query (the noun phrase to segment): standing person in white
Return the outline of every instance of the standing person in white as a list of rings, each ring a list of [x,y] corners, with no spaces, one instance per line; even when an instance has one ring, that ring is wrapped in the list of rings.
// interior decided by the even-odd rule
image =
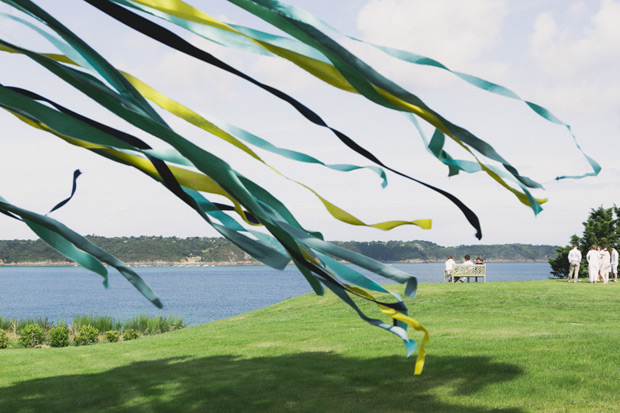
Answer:
[[[568,256],[569,265],[568,282],[572,281],[571,280],[571,275],[574,279],[574,282],[577,283],[579,274],[579,269],[582,258],[582,255],[580,251],[577,247],[577,245],[573,245],[573,247],[569,253]]]
[[[617,274],[619,259],[619,254],[617,250],[612,245],[611,250],[611,265],[612,273],[614,277],[614,282],[617,282]]]
[[[608,283],[610,268],[611,270],[611,259],[610,254],[607,248],[608,247],[603,247],[603,249],[601,252],[601,262],[600,271],[602,279],[604,284]]]
[[[600,264],[600,254],[598,250],[597,252],[597,247],[593,245],[586,255],[586,259],[588,263],[589,281],[592,283],[596,283],[598,279],[598,276]]]
[[[454,258],[450,255],[445,263],[445,277],[444,277],[447,281],[451,281],[451,276],[455,263],[456,265]]]

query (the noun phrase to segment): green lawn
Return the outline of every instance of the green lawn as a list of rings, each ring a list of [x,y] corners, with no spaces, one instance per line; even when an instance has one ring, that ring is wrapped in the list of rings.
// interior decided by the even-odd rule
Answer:
[[[387,332],[367,325],[331,294],[324,297],[308,295],[241,316],[129,342],[65,348],[0,350],[0,411],[313,411],[365,411],[478,412],[495,411],[618,411],[620,407],[620,284],[570,284],[559,281],[533,281],[456,284],[421,284],[417,299],[410,302],[411,314],[431,332],[425,369],[421,376],[413,376],[414,358],[406,359],[401,341]],[[412,336],[421,340],[421,334],[411,331]]]

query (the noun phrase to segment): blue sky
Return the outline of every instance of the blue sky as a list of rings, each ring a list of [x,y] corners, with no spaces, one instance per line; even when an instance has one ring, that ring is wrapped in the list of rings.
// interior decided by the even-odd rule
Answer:
[[[488,141],[524,175],[543,183],[546,190],[534,194],[549,199],[538,216],[485,176],[463,174],[448,179],[446,168],[427,153],[415,129],[402,115],[380,108],[357,96],[334,90],[289,63],[223,48],[176,29],[187,39],[264,82],[289,92],[392,166],[455,194],[477,213],[483,226],[483,243],[565,244],[573,233],[581,234],[582,224],[592,207],[611,206],[617,198],[620,170],[618,166],[620,122],[620,25],[620,1],[493,1],[344,0],[338,1],[290,1],[324,19],[337,29],[372,42],[389,45],[433,57],[453,69],[473,74],[509,87],[524,98],[544,106],[572,127],[582,148],[604,168],[597,178],[555,182],[554,176],[587,173],[588,167],[565,128],[544,121],[520,102],[504,99],[471,87],[450,74],[402,63],[334,34],[336,38],[384,74],[416,94],[442,115]],[[83,172],[75,200],[52,215],[80,233],[108,236],[141,235],[216,236],[210,227],[157,183],[126,167],[116,165],[23,125],[7,112],[0,112],[0,195],[17,205],[43,213],[68,193],[74,168]],[[227,121],[285,147],[300,150],[331,163],[369,163],[342,146],[332,135],[306,122],[294,110],[246,82],[171,51],[103,16],[95,29],[90,21],[98,13],[84,2],[45,2],[44,7],[114,63],[191,108]],[[379,180],[369,172],[337,173],[297,164],[265,153],[265,158],[288,176],[309,184],[328,199],[369,223],[397,219],[433,219],[433,230],[405,226],[388,232],[345,225],[334,221],[322,208],[321,203],[307,191],[238,154],[206,134],[172,119],[171,124],[187,137],[218,154],[243,173],[265,186],[288,205],[305,227],[322,231],[329,240],[357,240],[424,239],[446,245],[475,244],[474,232],[457,208],[440,196],[390,173],[388,189],[381,189]],[[23,86],[61,102],[89,116],[135,132],[22,57],[0,54],[0,82],[6,85]],[[223,20],[266,30],[266,24],[224,1],[199,2],[204,11]],[[0,26],[1,38],[40,51],[53,51],[53,47],[28,31],[4,20]],[[34,238],[27,227],[8,218],[0,218],[0,239]],[[16,14],[10,7],[0,4],[0,12]],[[465,154],[451,148],[458,157],[467,159]]]

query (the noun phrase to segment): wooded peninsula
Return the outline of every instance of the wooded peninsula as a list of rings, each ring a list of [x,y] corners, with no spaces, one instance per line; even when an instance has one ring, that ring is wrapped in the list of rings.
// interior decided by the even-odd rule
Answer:
[[[155,236],[117,237],[86,236],[90,241],[128,264],[139,265],[165,265],[176,264],[199,265],[255,265],[259,263],[239,248],[224,238],[214,237],[196,237],[184,238]],[[486,262],[547,262],[550,257],[556,257],[555,246],[547,245],[512,244],[478,245],[463,245],[451,247],[444,247],[431,242],[415,240],[417,241],[372,241],[368,242],[346,241],[333,241],[333,243],[382,262],[443,262],[450,254],[459,262],[466,253],[473,257],[482,256]],[[0,265],[72,265],[74,264],[40,240],[0,240]]]

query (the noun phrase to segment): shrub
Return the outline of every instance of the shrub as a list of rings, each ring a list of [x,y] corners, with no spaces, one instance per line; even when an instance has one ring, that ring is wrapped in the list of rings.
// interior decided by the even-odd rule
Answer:
[[[59,326],[52,328],[49,332],[49,339],[51,347],[64,347],[68,346],[69,342],[69,329],[65,326]]]
[[[98,333],[99,335],[99,330],[94,327],[90,325],[86,325],[84,326],[80,326],[77,331],[74,337],[74,343],[79,346],[91,344],[97,341]]]
[[[119,340],[121,333],[119,330],[111,330],[106,332],[106,338],[108,342],[116,342]]]
[[[0,349],[9,347],[8,346],[9,342],[7,334],[3,329],[0,329]]]
[[[133,329],[129,328],[130,329],[125,329],[123,333],[123,340],[125,341],[137,339],[140,337],[138,332]]]
[[[19,339],[20,343],[25,347],[34,347],[39,344],[43,341],[44,331],[42,327],[38,324],[26,324],[19,332],[20,337]]]

